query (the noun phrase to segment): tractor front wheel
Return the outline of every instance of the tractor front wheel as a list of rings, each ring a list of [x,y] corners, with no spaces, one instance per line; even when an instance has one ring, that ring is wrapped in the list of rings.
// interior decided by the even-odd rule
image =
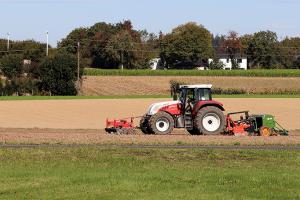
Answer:
[[[174,127],[174,121],[173,117],[169,114],[165,112],[159,112],[152,116],[151,117],[149,121],[150,127],[150,129],[156,134],[170,134],[172,131]]]
[[[199,110],[197,115],[195,119],[195,127],[198,131],[204,135],[217,135],[223,133],[225,129],[226,124],[226,120],[225,116],[222,111],[218,108],[213,106],[207,106],[209,107],[205,107]]]

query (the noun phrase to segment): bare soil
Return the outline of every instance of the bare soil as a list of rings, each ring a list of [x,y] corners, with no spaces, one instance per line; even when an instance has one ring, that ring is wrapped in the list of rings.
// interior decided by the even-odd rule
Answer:
[[[106,144],[111,145],[116,144],[121,145],[119,144],[154,145],[300,145],[300,131],[292,131],[290,136],[259,137],[253,137],[243,136],[239,137],[233,136],[192,136],[183,130],[176,130],[172,135],[143,135],[139,130],[137,135],[114,135],[108,134],[103,130],[74,130],[52,129],[0,129],[0,143],[5,144]]]
[[[171,135],[142,135],[139,131],[137,135],[112,135],[106,134],[104,130],[106,117],[113,118],[117,118],[129,116],[140,116],[144,114],[151,103],[168,100],[166,99],[136,99],[132,100],[120,99],[114,100],[45,100],[23,101],[0,101],[0,108],[0,143],[53,144],[157,144],[186,144],[209,145],[279,145],[300,145],[300,131],[291,131],[291,136],[285,137],[242,137],[220,136],[190,136],[185,131],[177,130]],[[300,130],[300,99],[216,99],[223,102],[227,111],[232,111],[249,110],[253,113],[267,113],[274,114],[278,122],[286,128],[290,130]],[[137,126],[139,121],[136,121]]]
[[[106,118],[115,119],[133,116],[140,116],[145,114],[148,108],[152,103],[169,100],[169,99],[110,99],[106,100],[44,100],[22,101],[0,101],[0,127],[7,128],[44,128],[57,129],[101,129],[105,128],[105,124]],[[247,110],[250,110],[252,114],[257,114],[262,113],[275,115],[278,122],[283,125],[286,129],[291,130],[300,129],[300,99],[223,99],[216,99],[223,103],[227,112]],[[136,124],[138,125],[138,120],[136,120]]]
[[[161,76],[86,76],[84,78],[82,90],[83,95],[88,95],[90,96],[97,95],[164,95],[169,94],[169,84],[170,80],[174,80],[192,84],[199,83],[209,83],[213,84],[215,88],[232,89],[230,88],[239,89],[243,89],[249,92],[261,93],[273,91],[273,92],[284,91],[300,91],[300,78],[282,77],[195,77]]]

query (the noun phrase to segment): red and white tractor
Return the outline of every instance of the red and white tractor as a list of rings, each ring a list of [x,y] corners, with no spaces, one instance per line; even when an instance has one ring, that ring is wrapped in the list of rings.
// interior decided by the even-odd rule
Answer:
[[[174,128],[185,128],[191,135],[216,135],[224,132],[226,125],[226,118],[223,112],[225,110],[222,103],[212,100],[211,89],[212,85],[200,84],[202,85],[182,85],[172,89],[173,101],[162,102],[153,104],[150,106],[147,112],[142,118],[140,122],[140,127],[143,133],[148,134],[170,134]]]

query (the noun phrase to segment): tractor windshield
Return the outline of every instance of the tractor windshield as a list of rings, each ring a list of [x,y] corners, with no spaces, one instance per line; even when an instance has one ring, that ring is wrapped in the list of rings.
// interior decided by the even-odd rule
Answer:
[[[187,100],[192,101],[190,102],[199,101],[205,101],[212,100],[211,91],[209,88],[195,88],[191,89],[184,89],[180,90],[178,95],[181,102],[185,102]]]
[[[197,88],[196,97],[195,99],[199,101],[205,101],[212,100],[211,91],[211,89],[207,88],[199,88],[198,90]]]

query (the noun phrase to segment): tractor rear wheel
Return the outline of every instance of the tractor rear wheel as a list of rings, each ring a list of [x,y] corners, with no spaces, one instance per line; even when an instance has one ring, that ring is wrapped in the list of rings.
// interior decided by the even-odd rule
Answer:
[[[155,133],[156,134],[170,134],[172,131],[174,127],[174,121],[173,117],[169,114],[165,112],[159,112],[149,118],[151,119],[149,121],[151,131]]]
[[[209,106],[203,108],[199,110],[194,123],[197,130],[204,135],[217,135],[223,133],[225,129],[226,124],[226,120],[225,116],[222,111],[218,108],[213,106]]]
[[[149,117],[146,115],[145,115],[141,118],[140,123],[140,127],[141,131],[145,134],[153,134],[153,133],[150,127],[149,121]]]

